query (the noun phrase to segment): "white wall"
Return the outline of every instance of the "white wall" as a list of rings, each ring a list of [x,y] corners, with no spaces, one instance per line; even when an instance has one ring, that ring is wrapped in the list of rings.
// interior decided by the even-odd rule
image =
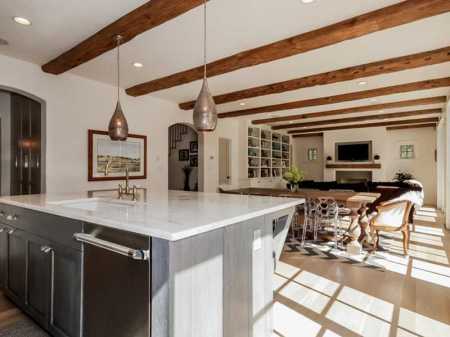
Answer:
[[[386,158],[387,151],[387,130],[383,127],[377,127],[373,128],[351,129],[339,130],[324,132],[323,142],[324,140],[324,158],[331,156],[335,161],[335,143],[367,141],[372,141],[372,155],[380,155],[381,159],[382,169],[376,169],[372,170],[372,177],[373,181],[378,181],[391,180],[392,176],[386,176],[384,167],[383,166],[384,158]],[[336,179],[335,175],[336,169],[328,169],[324,168],[324,181],[333,181]],[[361,171],[361,169],[354,169],[357,171]],[[344,171],[344,169],[339,169],[340,171]]]
[[[0,55],[0,85],[21,90],[36,96],[40,98],[46,102],[47,161],[46,166],[47,192],[58,192],[83,191],[90,189],[104,188],[116,186],[118,182],[87,182],[87,129],[94,129],[105,130],[115,106],[115,91],[114,87],[86,79],[70,74],[56,76],[44,73],[37,65]],[[129,123],[130,132],[148,135],[148,177],[147,181],[138,180],[134,182],[140,185],[149,184],[153,191],[167,191],[168,177],[168,127],[177,122],[192,122],[192,114],[178,109],[175,104],[149,96],[138,98],[132,98],[122,92],[122,105]]]
[[[323,181],[324,177],[324,148],[323,137],[316,137],[297,138],[293,138],[293,159],[294,165],[298,167],[304,171],[305,176],[305,180]],[[318,159],[313,161],[308,161],[308,149],[317,147],[318,151]]]
[[[445,212],[446,188],[446,147],[447,149],[446,140],[446,114],[444,113],[440,122],[437,127],[437,183],[437,206],[441,211]]]
[[[450,140],[450,115],[449,117],[450,109],[450,100],[447,104],[445,111],[444,127],[445,129],[445,173],[446,171],[445,178],[445,182],[444,186],[445,190],[445,211],[446,227],[450,230],[450,192],[449,194],[450,188],[450,146],[448,145]]]
[[[372,149],[373,155],[380,155],[380,159],[381,169],[372,169],[373,181],[392,181],[396,172],[400,170],[410,172],[418,180],[424,184],[425,196],[425,203],[428,205],[436,205],[437,201],[437,165],[435,159],[435,152],[437,145],[436,139],[437,135],[435,128],[427,128],[411,129],[387,131],[384,127],[338,130],[324,132],[323,141],[323,150],[322,159],[331,156],[335,161],[335,143],[346,142],[372,141]],[[297,165],[309,171],[315,170],[312,164],[306,160],[306,148],[320,146],[320,140],[313,138],[298,138],[294,140],[294,160]],[[415,158],[410,160],[400,159],[400,144],[412,144],[415,148]],[[332,181],[336,179],[335,175],[336,169],[325,169],[326,161],[323,165],[323,181]],[[321,176],[308,173],[307,177],[316,178]],[[351,170],[353,169],[338,169],[341,170]],[[354,170],[359,171],[362,169],[355,169]]]
[[[419,181],[424,185],[425,199],[424,201],[426,205],[436,205],[437,199],[437,167],[435,159],[436,141],[436,130],[433,128],[418,128],[416,129],[394,130],[388,132],[387,144],[389,149],[386,153],[386,175],[387,179],[392,179],[396,172],[401,171],[406,171],[410,173]],[[415,159],[400,159],[400,145],[407,145],[410,144],[414,145]]]

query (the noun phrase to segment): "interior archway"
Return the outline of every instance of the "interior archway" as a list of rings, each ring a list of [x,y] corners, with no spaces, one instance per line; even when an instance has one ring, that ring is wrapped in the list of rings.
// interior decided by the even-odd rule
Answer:
[[[177,123],[169,127],[168,145],[169,149],[168,164],[168,184],[169,190],[199,191],[199,180],[199,136],[196,130],[191,125],[187,124]]]

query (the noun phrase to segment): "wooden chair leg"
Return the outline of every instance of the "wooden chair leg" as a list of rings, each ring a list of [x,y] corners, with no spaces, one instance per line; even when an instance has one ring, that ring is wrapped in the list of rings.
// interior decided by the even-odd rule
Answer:
[[[379,237],[379,230],[376,230],[376,248],[378,251],[379,247],[379,242],[380,238]]]
[[[374,253],[376,251],[378,247],[377,242],[377,236],[376,232],[377,232],[371,225],[370,228],[370,234],[372,242],[373,250]]]
[[[402,230],[403,240],[403,246],[404,254],[407,255],[408,255],[409,241],[409,230],[406,228]]]

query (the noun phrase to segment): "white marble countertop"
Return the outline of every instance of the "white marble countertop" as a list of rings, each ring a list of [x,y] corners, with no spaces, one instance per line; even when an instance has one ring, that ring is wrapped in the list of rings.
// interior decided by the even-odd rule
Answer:
[[[253,218],[293,207],[304,202],[304,199],[264,197],[211,193],[172,191],[162,194],[149,194],[146,202],[140,202],[120,201],[112,197],[87,198],[86,194],[45,194],[4,197],[0,198],[0,203],[12,205],[87,222],[93,223],[131,232],[174,241],[203,233]]]

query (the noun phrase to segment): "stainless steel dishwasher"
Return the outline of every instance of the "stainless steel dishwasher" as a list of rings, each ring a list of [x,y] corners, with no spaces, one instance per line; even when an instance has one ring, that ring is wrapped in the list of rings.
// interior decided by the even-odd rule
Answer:
[[[83,337],[151,337],[150,317],[151,313],[150,275],[151,271],[150,248],[151,238],[91,224],[84,224],[84,233],[75,233],[75,239],[83,243]]]

